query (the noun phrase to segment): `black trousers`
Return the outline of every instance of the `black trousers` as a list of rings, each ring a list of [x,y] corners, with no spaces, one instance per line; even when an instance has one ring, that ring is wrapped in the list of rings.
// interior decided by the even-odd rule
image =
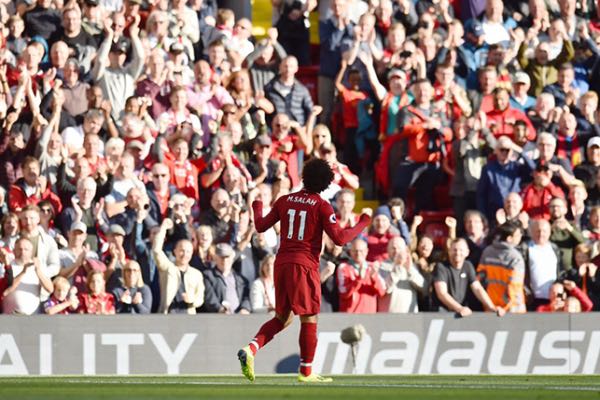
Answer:
[[[401,163],[398,167],[396,171],[393,171],[392,181],[393,185],[393,196],[400,197],[406,201],[407,194],[409,189],[414,187],[416,192],[415,197],[415,207],[414,212],[415,214],[422,210],[436,210],[433,194],[434,187],[439,183],[442,173],[439,163],[418,163],[409,161]]]

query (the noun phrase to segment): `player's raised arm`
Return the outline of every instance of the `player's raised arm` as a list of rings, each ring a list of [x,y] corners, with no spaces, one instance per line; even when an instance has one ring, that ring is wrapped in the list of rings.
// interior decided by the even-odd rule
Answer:
[[[264,232],[270,228],[279,221],[279,217],[276,206],[274,205],[266,216],[263,217],[262,213],[263,209],[263,204],[261,200],[256,200],[252,202],[252,206],[254,217],[254,223],[257,231],[260,233]]]
[[[354,239],[365,228],[370,224],[371,218],[372,210],[367,211],[366,208],[361,215],[357,224],[353,227],[342,229],[337,223],[337,221],[331,205],[324,203],[321,210],[321,214],[323,222],[324,230],[337,246],[342,246]]]

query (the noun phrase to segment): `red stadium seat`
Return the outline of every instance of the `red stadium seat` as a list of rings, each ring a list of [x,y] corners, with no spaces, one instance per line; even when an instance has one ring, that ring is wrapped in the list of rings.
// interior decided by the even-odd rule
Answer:
[[[439,212],[444,214],[444,218],[447,215],[452,215],[452,199],[449,195],[449,183],[445,182],[443,185],[435,186],[433,194],[436,208],[440,211],[422,211],[421,214],[425,213],[432,213]],[[405,214],[407,218],[411,218],[414,214],[415,200],[415,188],[410,188],[408,192],[407,197],[405,200],[406,208]]]
[[[310,93],[312,98],[313,102],[317,103],[318,97],[318,79],[319,65],[315,66],[305,66],[299,67],[298,73],[296,75],[296,79],[306,86]]]
[[[452,210],[452,200],[449,194],[450,186],[449,179],[446,178],[444,183],[435,187],[433,193],[436,207],[440,210]]]
[[[418,229],[418,235],[426,235],[432,237],[435,247],[443,248],[446,244],[446,240],[448,236],[449,232],[448,228],[445,223],[445,218],[452,215],[452,211],[448,210],[442,211],[422,211],[418,214],[423,217],[423,221]]]

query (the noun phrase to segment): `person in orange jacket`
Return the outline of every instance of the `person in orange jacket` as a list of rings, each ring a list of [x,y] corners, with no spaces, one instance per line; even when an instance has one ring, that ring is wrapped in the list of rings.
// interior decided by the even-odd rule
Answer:
[[[398,125],[402,131],[394,137],[400,140],[407,140],[408,155],[393,174],[392,195],[405,199],[409,188],[414,187],[416,191],[416,213],[421,209],[433,210],[433,189],[441,175],[441,161],[446,151],[446,147],[452,138],[452,131],[448,120],[438,104],[433,104],[433,87],[427,79],[416,80],[413,86],[413,91],[415,98],[413,104],[404,108],[398,115]]]

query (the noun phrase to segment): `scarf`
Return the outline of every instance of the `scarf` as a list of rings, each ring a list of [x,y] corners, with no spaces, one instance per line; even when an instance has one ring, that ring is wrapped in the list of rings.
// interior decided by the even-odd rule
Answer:
[[[578,138],[577,133],[571,137],[559,133],[557,136],[557,147],[556,154],[558,158],[564,158],[568,159],[571,163],[572,167],[575,167],[583,161],[583,149],[580,143]]]

